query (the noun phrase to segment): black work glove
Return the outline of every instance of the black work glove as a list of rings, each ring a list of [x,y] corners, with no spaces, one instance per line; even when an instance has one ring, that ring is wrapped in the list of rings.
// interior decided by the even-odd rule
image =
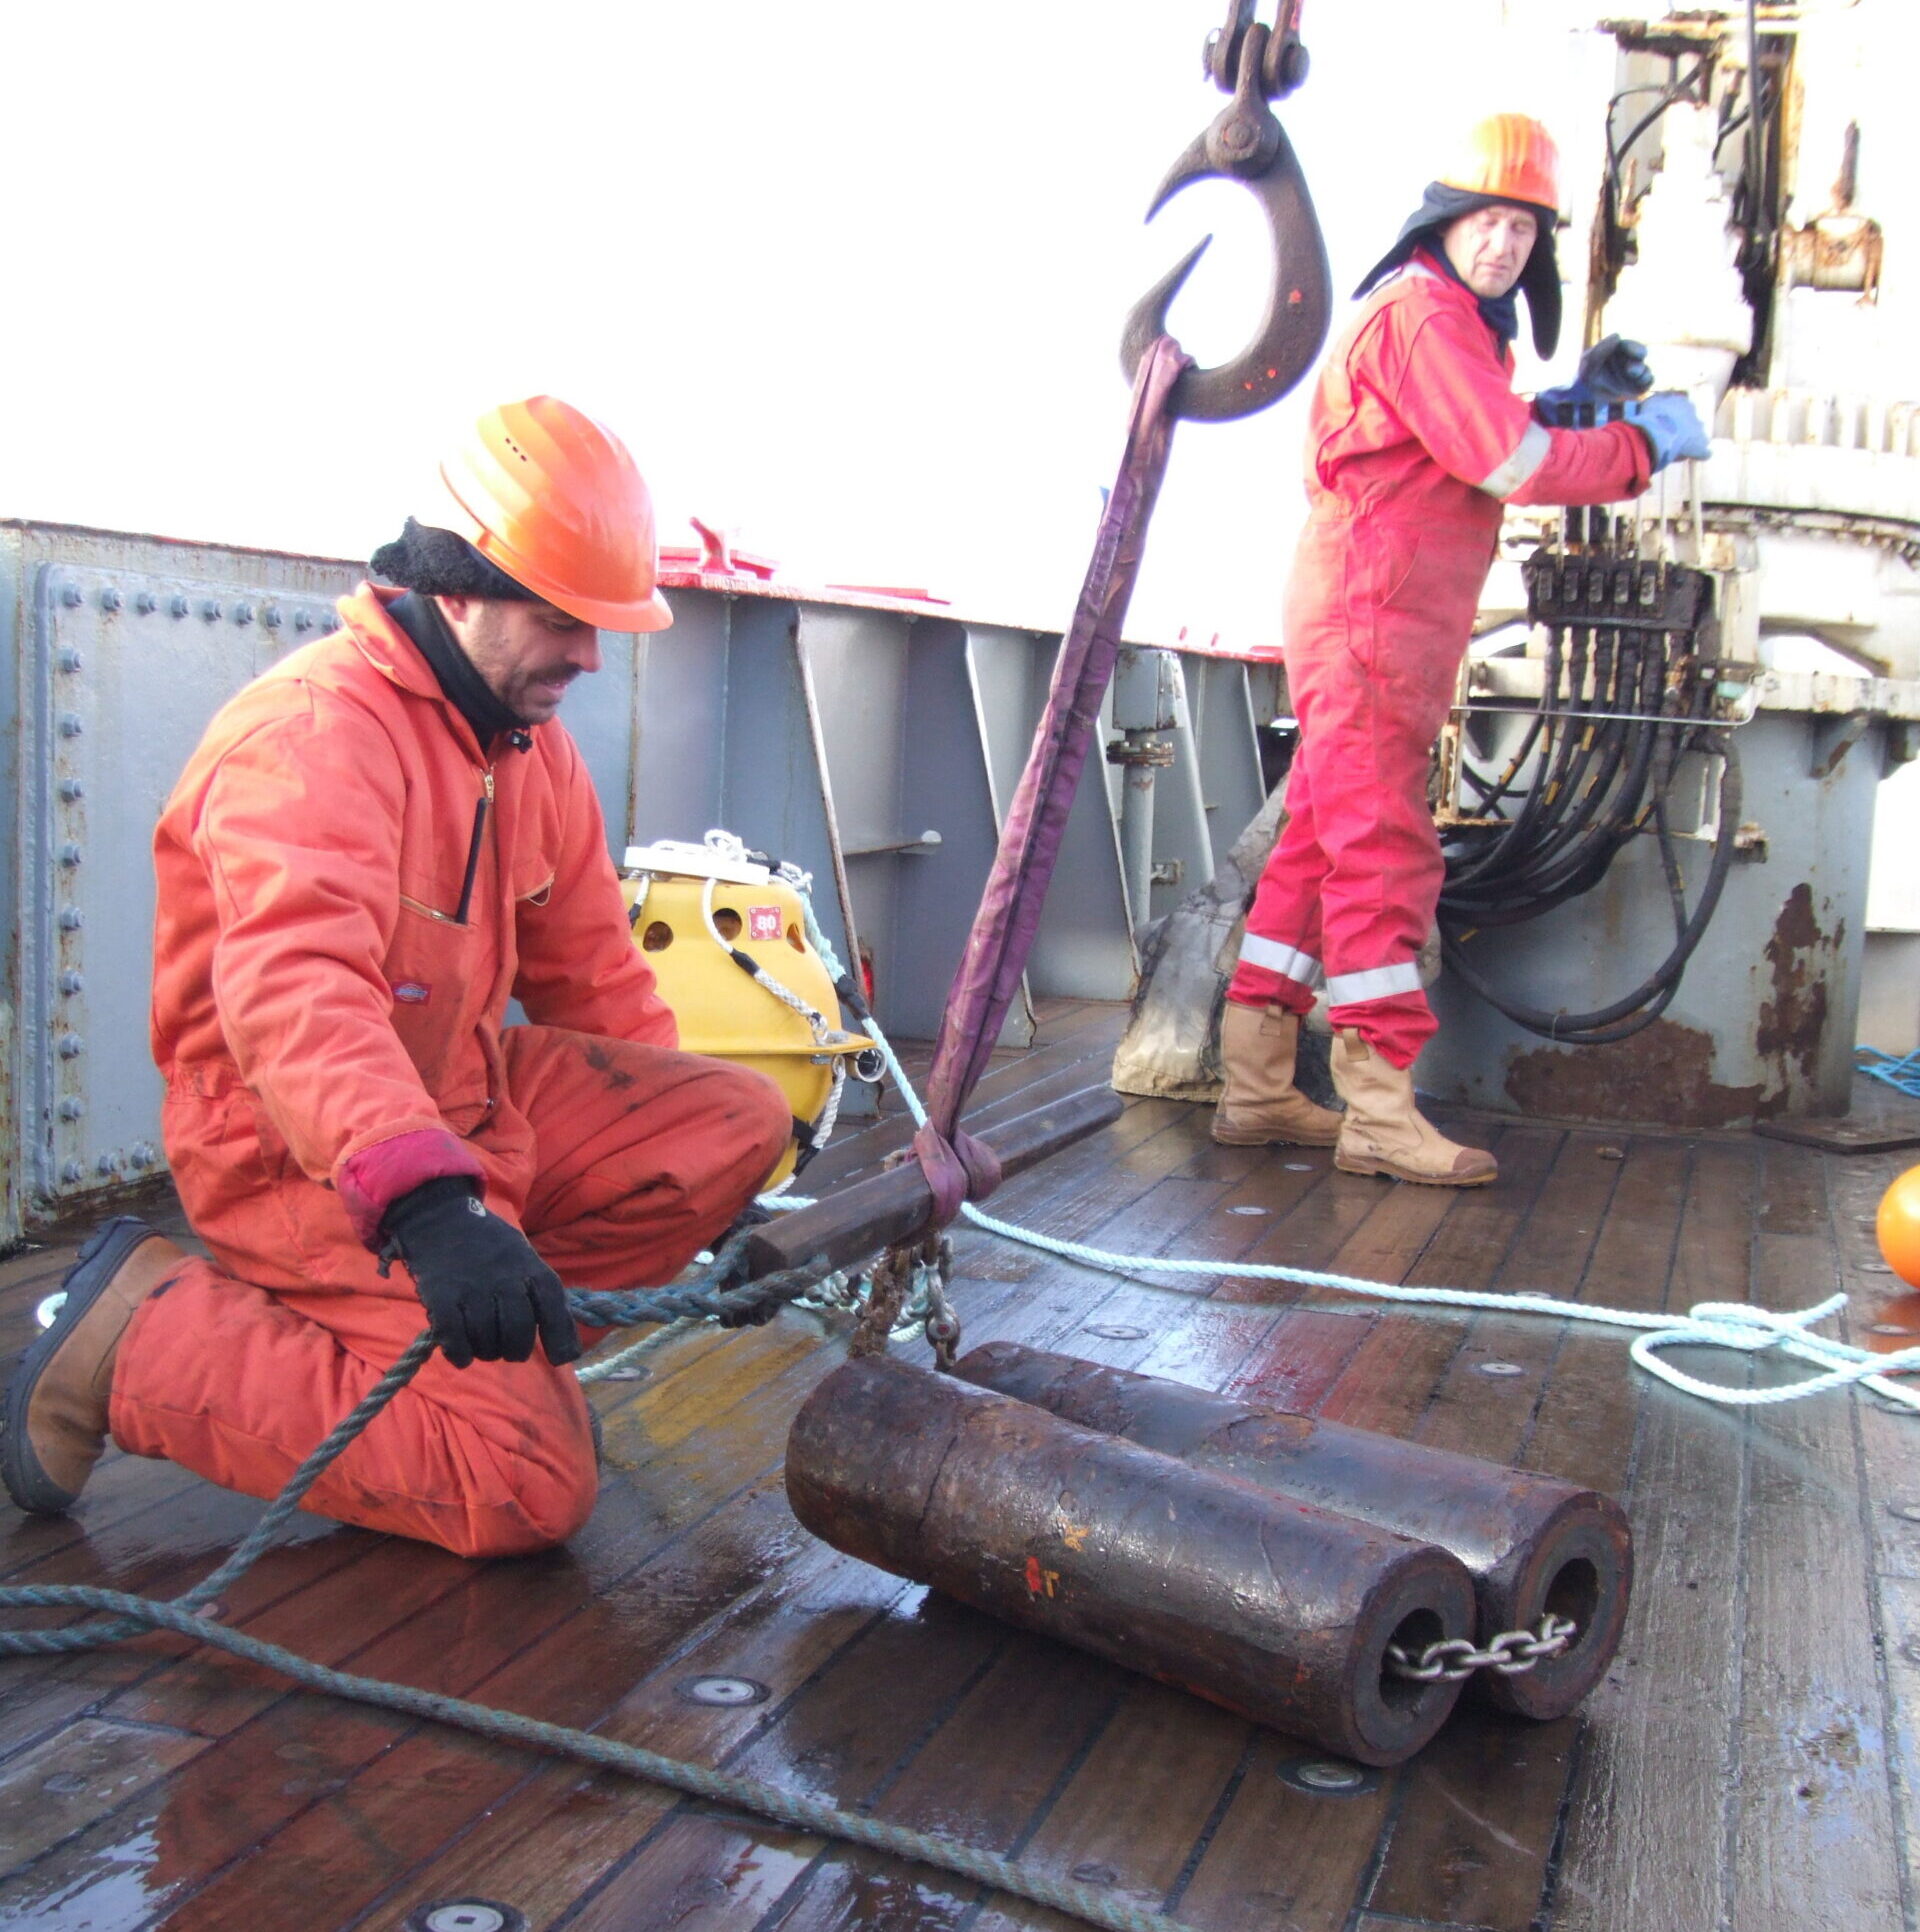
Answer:
[[[421,1184],[391,1203],[381,1223],[383,1266],[397,1256],[410,1271],[440,1349],[456,1369],[478,1360],[529,1360],[537,1334],[549,1362],[557,1366],[574,1361],[584,1352],[559,1279],[512,1222],[488,1212],[466,1177],[440,1177]]]
[[[1644,394],[1652,388],[1653,374],[1647,362],[1645,344],[1611,333],[1587,350],[1580,359],[1578,381],[1585,384],[1593,400],[1600,402],[1619,402]]]

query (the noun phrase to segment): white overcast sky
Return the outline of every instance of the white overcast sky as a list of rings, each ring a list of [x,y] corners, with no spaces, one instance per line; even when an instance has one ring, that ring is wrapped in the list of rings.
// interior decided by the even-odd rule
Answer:
[[[1117,337],[1132,299],[1201,231],[1219,238],[1173,323],[1203,361],[1230,354],[1251,326],[1267,262],[1249,199],[1231,187],[1192,188],[1147,230],[1140,218],[1162,171],[1222,103],[1200,77],[1200,46],[1223,0],[801,0],[326,4],[59,5],[41,0],[11,10],[0,159],[9,187],[11,283],[0,311],[0,513],[360,558],[396,530],[449,426],[496,400],[546,388],[619,428],[654,484],[669,542],[693,512],[779,560],[789,580],[926,584],[972,614],[1057,626],[1068,616],[1124,420]],[[1557,0],[1307,0],[1312,79],[1282,111],[1323,213],[1341,303],[1472,118],[1506,105],[1539,111],[1589,164],[1599,128],[1567,116],[1572,74],[1592,74],[1596,38],[1568,27],[1606,11]],[[1131,630],[1269,642],[1300,503],[1301,397],[1247,423],[1182,426]]]

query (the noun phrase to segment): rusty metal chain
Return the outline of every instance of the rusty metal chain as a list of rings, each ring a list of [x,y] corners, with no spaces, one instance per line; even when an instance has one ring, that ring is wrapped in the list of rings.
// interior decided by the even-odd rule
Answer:
[[[1401,1645],[1389,1645],[1385,1654],[1387,1671],[1399,1678],[1415,1682],[1460,1681],[1483,1667],[1511,1677],[1531,1670],[1544,1660],[1562,1654],[1577,1635],[1577,1624],[1550,1612],[1542,1615],[1537,1630],[1511,1630],[1492,1637],[1484,1648],[1477,1648],[1471,1640],[1460,1638],[1440,1640],[1424,1647],[1415,1657]]]
[[[890,1340],[920,1324],[942,1370],[951,1368],[956,1356],[962,1328],[947,1292],[953,1265],[952,1241],[938,1230],[917,1241],[892,1248],[868,1270],[868,1289],[848,1351],[855,1357],[883,1354]]]

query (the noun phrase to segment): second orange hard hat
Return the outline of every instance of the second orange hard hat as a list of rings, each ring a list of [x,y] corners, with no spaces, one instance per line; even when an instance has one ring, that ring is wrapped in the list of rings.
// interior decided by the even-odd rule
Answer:
[[[1538,121],[1517,113],[1500,113],[1476,123],[1453,167],[1437,177],[1443,185],[1466,192],[1529,205],[1557,215],[1559,207],[1559,160],[1556,147],[1546,128]]]
[[[666,629],[673,619],[659,588],[655,513],[649,488],[623,443],[606,427],[560,399],[541,395],[488,410],[439,465],[445,499],[422,510],[419,521],[453,530],[518,585],[585,623],[613,631],[648,632]]]

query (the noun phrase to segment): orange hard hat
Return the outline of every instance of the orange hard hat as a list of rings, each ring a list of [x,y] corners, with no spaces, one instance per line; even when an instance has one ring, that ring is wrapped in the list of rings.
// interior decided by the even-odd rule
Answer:
[[[1505,113],[1490,116],[1471,129],[1464,151],[1453,169],[1438,177],[1442,184],[1466,192],[1533,206],[1557,216],[1559,208],[1559,170],[1557,149],[1545,126],[1522,114]]]
[[[629,451],[608,428],[557,398],[541,395],[489,409],[439,465],[446,498],[421,514],[420,522],[453,530],[523,588],[586,623],[614,631],[653,632],[671,625],[671,611],[657,587],[658,557],[652,496]]]

